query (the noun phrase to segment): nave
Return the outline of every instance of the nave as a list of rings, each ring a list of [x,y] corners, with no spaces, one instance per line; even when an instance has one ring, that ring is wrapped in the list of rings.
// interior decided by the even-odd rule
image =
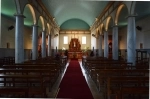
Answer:
[[[149,68],[147,63],[138,64],[137,66],[132,66],[132,63],[127,63],[123,61],[118,61],[101,57],[82,57],[84,58],[78,60],[81,66],[77,65],[82,68],[77,70],[81,71],[82,69],[82,73],[78,74],[76,70],[77,64],[76,66],[74,62],[73,65],[70,65],[73,61],[69,59],[68,62],[65,57],[61,57],[60,61],[54,59],[50,57],[48,57],[43,59],[39,59],[36,61],[30,61],[20,64],[5,65],[1,66],[0,73],[1,82],[0,93],[1,93],[0,97],[11,98],[28,98],[26,97],[33,98],[57,98],[55,97],[62,98],[68,98],[72,97],[71,94],[73,95],[73,98],[77,99],[81,99],[79,95],[78,97],[77,91],[80,92],[80,89],[69,91],[70,93],[67,95],[64,91],[64,89],[69,89],[74,87],[74,82],[77,84],[82,85],[82,80],[81,82],[78,78],[82,77],[84,78],[85,77],[87,83],[94,99],[148,99],[149,95],[149,72],[148,68]],[[89,95],[88,88],[84,92],[83,90],[83,94],[79,93],[82,97],[82,99],[88,95]],[[71,73],[72,72],[72,74],[65,78],[65,76],[67,72]],[[72,66],[73,66],[72,70],[73,71],[66,71]],[[65,83],[63,85],[67,84],[68,88],[62,85],[61,83]],[[71,76],[76,75],[80,75],[80,77],[75,78],[75,76]],[[63,93],[59,93],[63,89]],[[67,82],[63,81],[64,78]],[[76,64],[78,63],[77,60],[76,59]],[[78,87],[80,86],[76,86],[76,88]],[[76,80],[78,81],[73,81]],[[93,98],[88,98],[91,99]]]

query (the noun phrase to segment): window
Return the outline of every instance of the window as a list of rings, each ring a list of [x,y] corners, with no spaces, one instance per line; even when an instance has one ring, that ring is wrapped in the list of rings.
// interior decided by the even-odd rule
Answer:
[[[86,37],[84,35],[82,38],[82,44],[86,44]]]
[[[68,36],[64,36],[64,44],[68,44]]]

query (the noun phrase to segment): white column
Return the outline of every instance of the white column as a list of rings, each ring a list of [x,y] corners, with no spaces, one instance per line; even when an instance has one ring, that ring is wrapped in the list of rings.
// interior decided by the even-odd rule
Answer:
[[[49,33],[48,38],[48,56],[51,56],[51,35]]]
[[[108,58],[108,31],[105,31],[104,34],[104,57]]]
[[[127,62],[132,62],[133,64],[134,65],[135,65],[136,59],[136,49],[135,51],[136,47],[136,31],[135,26],[136,28],[135,23],[135,16],[128,16],[128,20],[127,33]]]
[[[118,28],[119,27],[115,26],[113,28],[113,35],[112,42],[113,40],[112,45],[112,50],[113,58],[114,60],[118,60]]]
[[[15,35],[15,63],[20,63],[24,62],[24,40],[23,35],[24,37],[24,18],[25,18],[22,14],[18,14],[14,16],[16,17]]]
[[[42,31],[42,58],[46,57],[46,35],[45,31]]]
[[[103,56],[102,53],[102,40],[103,38],[101,34],[99,37],[99,56],[102,57]]]
[[[33,25],[32,38],[32,60],[36,60],[38,57],[38,26],[37,25]]]

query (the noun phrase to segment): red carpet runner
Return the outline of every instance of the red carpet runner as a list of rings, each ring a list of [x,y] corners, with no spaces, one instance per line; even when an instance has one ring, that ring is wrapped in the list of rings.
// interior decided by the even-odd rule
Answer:
[[[58,92],[57,98],[65,98],[80,99],[93,99],[92,93],[91,92],[86,82],[85,78],[82,73],[79,63],[77,60],[71,60],[71,61],[62,80],[62,83],[61,81],[59,88],[60,86],[59,94]]]

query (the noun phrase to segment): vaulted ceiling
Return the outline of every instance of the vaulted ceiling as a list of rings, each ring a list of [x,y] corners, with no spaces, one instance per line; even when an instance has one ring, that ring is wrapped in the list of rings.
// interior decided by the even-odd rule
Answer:
[[[76,29],[83,30],[88,30],[95,20],[96,17],[98,17],[109,2],[109,1],[91,0],[41,0],[51,15],[52,16],[54,17],[56,22],[60,27],[62,29],[73,29],[78,30]],[[15,20],[14,12],[15,13],[16,13],[16,9],[15,5],[14,0],[1,0],[1,14]],[[150,15],[150,2],[148,1],[139,1],[136,3],[136,7],[135,11],[137,14],[136,20],[138,20],[146,16]],[[120,26],[124,26],[127,25],[127,19],[125,18],[127,15],[127,10],[125,9],[123,9],[120,14],[119,19],[119,24]],[[29,10],[30,9],[25,9],[24,13],[22,13],[26,16],[25,21],[25,25],[30,26],[34,25],[33,24],[32,20],[32,16]]]
[[[86,28],[90,29],[88,28],[92,25],[95,20],[95,18],[99,16],[99,15],[103,10],[109,1],[97,1],[81,0],[61,0],[61,3],[60,0],[42,0],[43,3],[51,14],[55,17],[56,21],[61,28],[63,28],[62,25],[62,24],[65,25],[64,23],[70,21],[70,26],[75,23],[77,26],[77,22],[82,23],[79,21],[85,22],[89,27]],[[69,26],[68,28],[70,28]]]

